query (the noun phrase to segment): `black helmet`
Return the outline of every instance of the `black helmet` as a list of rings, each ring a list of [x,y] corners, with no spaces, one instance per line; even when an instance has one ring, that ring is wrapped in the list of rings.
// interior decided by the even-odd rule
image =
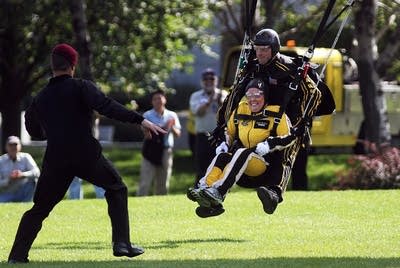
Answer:
[[[247,85],[245,91],[246,91],[250,88],[256,88],[262,91],[263,91],[265,98],[267,98],[269,92],[269,88],[268,84],[263,81],[263,80],[259,78],[255,78],[251,80],[250,80]]]
[[[271,29],[263,29],[258,32],[255,36],[254,41],[254,45],[263,46],[270,46],[272,51],[273,56],[279,52],[280,48],[280,43],[279,36],[276,31],[275,31]]]

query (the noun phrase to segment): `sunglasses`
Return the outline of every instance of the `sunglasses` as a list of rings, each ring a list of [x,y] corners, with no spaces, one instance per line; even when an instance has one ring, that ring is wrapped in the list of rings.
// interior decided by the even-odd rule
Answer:
[[[213,77],[206,77],[202,80],[207,81],[213,81],[216,79]]]

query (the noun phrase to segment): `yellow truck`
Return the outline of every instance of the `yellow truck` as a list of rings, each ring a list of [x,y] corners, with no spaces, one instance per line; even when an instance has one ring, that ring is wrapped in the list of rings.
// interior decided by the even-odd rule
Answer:
[[[361,99],[357,82],[349,84],[344,84],[344,63],[343,56],[339,50],[327,48],[316,48],[311,61],[320,65],[318,73],[322,70],[322,66],[326,64],[324,75],[324,80],[331,90],[336,103],[336,111],[333,115],[317,117],[313,119],[312,134],[312,150],[322,152],[350,152],[356,142],[359,130],[363,117]],[[386,82],[382,84],[387,103],[388,114],[393,142],[398,145],[400,132],[400,86],[396,84],[391,84]],[[237,63],[240,55],[241,47],[237,46],[229,50],[226,54],[221,78],[222,87],[228,90],[233,84]],[[304,55],[307,49],[306,47],[285,46],[279,51],[283,54],[291,56]]]

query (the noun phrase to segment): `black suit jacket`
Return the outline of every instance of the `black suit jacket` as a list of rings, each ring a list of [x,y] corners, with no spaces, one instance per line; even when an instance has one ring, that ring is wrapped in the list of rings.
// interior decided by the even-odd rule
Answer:
[[[134,123],[141,123],[144,118],[139,113],[127,109],[122,105],[104,95],[95,84],[89,81],[80,79],[75,79],[68,75],[62,75],[50,79],[48,84],[34,99],[31,105],[27,110],[25,116],[25,122],[27,130],[31,136],[42,139],[47,139],[47,147],[45,157],[46,163],[54,163],[63,164],[95,161],[100,157],[101,151],[101,147],[98,141],[92,135],[93,113],[94,109],[100,114],[119,121]]]

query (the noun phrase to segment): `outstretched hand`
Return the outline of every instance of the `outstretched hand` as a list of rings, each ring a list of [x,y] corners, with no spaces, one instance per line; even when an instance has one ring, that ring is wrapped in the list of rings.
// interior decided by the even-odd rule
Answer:
[[[162,128],[146,119],[144,119],[141,124],[143,128],[144,135],[146,139],[151,139],[153,134],[156,135],[162,134],[166,134],[167,132]]]

